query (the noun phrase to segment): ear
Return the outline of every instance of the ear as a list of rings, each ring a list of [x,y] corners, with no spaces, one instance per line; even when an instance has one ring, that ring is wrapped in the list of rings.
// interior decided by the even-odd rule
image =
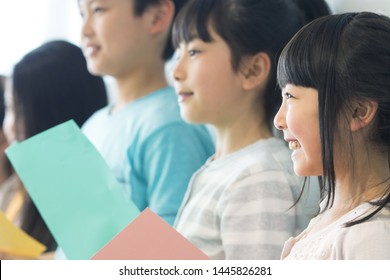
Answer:
[[[354,132],[359,130],[365,127],[371,123],[375,117],[378,108],[378,104],[376,101],[369,99],[359,99],[354,102],[353,103],[351,120],[350,127],[351,131]]]
[[[160,0],[157,4],[150,7],[148,11],[149,15],[148,20],[149,18],[149,30],[151,34],[157,34],[168,31],[172,23],[174,16],[175,10],[175,6],[172,0]]]
[[[251,90],[255,88],[264,84],[268,79],[271,67],[271,61],[267,53],[261,52],[255,55],[250,57],[245,60],[244,67],[243,71],[241,71],[243,75],[243,88],[246,90]]]

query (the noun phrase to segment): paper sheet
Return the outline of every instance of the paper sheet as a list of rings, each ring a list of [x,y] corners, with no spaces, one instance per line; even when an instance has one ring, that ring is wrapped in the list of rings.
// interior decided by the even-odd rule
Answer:
[[[124,192],[123,188],[116,179],[102,157],[73,121],[68,121],[22,142],[14,144],[6,150],[6,153],[56,240],[69,259],[89,259],[139,215],[139,210]]]
[[[47,249],[45,246],[31,237],[13,224],[12,222],[8,220],[2,212],[0,212],[0,253],[7,253],[11,255],[19,256],[24,257],[35,258],[39,256],[43,252]]]

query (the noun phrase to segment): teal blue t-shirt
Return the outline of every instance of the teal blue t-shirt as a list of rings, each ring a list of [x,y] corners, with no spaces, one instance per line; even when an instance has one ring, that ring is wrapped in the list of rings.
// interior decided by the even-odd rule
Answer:
[[[181,118],[176,95],[172,87],[166,87],[134,101],[128,104],[118,112],[111,113],[111,106],[102,109],[95,113],[83,126],[83,131],[101,154],[127,193],[141,211],[148,207],[167,222],[172,225],[182,201],[192,174],[205,163],[208,158],[214,153],[214,145],[206,126],[186,124]]]

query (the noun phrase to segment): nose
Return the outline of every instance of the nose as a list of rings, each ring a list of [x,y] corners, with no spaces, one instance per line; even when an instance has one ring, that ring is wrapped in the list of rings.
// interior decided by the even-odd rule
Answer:
[[[274,125],[278,130],[282,130],[287,128],[286,121],[286,106],[284,102],[283,100],[283,102],[277,113],[274,118]]]
[[[81,37],[83,38],[86,37],[91,37],[93,34],[93,30],[92,26],[91,19],[88,15],[84,15],[82,19]]]
[[[174,63],[173,69],[172,72],[172,76],[174,80],[174,81],[179,82],[184,80],[185,78],[184,63],[183,58],[177,58]]]

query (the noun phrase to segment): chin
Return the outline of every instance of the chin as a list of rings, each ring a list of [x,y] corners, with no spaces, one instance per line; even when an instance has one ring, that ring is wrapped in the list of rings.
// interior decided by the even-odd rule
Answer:
[[[99,71],[98,71],[93,67],[88,67],[88,71],[92,74],[95,75],[99,75],[100,74]]]
[[[297,176],[304,176],[302,177],[307,176],[311,176],[309,175],[305,175],[307,174],[303,172],[299,169],[294,167],[294,171]]]
[[[320,171],[311,169],[306,167],[298,166],[294,164],[294,171],[296,175],[304,177],[309,176],[322,176],[322,170]]]
[[[92,63],[88,63],[87,66],[88,70],[92,75],[101,76],[105,75],[105,73],[100,69],[99,68],[96,64]]]
[[[310,174],[309,169],[308,170],[307,166],[303,166],[303,165],[298,163],[293,160],[293,168],[296,175],[301,176],[310,176],[313,174]]]
[[[200,122],[198,122],[192,118],[189,117],[182,114],[181,115],[182,119],[186,122],[190,124],[197,124]]]
[[[180,114],[183,120],[188,123],[193,124],[198,124],[202,123],[202,122],[198,120],[198,119],[193,116],[189,114],[187,114],[186,115],[185,110],[181,109],[180,112]]]

